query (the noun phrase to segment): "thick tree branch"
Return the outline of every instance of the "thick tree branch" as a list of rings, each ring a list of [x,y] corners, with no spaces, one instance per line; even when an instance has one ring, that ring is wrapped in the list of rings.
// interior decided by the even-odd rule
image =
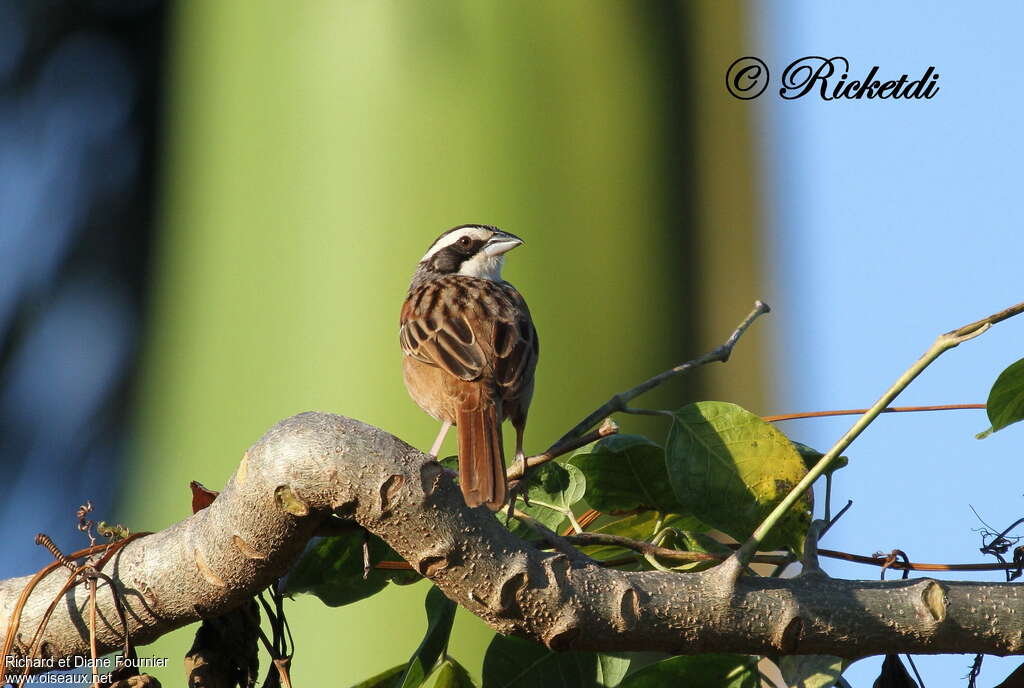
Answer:
[[[500,632],[521,635],[557,649],[659,650],[677,653],[721,652],[826,654],[853,657],[887,652],[1024,654],[1019,619],[1024,618],[1024,597],[1013,583],[938,582],[928,579],[885,581],[844,581],[816,575],[787,579],[741,577],[734,588],[711,570],[699,573],[623,572],[536,548],[509,533],[486,508],[468,509],[451,475],[435,461],[382,430],[336,415],[308,412],[280,422],[251,448],[219,497],[208,508],[160,532],[126,544],[104,569],[122,591],[134,642],[145,643],[201,617],[227,613],[285,572],[324,519],[334,511],[376,533],[453,599]],[[45,632],[46,656],[88,655],[87,591],[81,585],[64,597]],[[66,574],[52,573],[36,588],[23,612],[19,637],[30,639],[49,603],[66,579]],[[121,647],[120,627],[109,590],[99,587],[97,641],[100,653]],[[0,623],[4,634],[14,605],[29,577],[0,582]]]

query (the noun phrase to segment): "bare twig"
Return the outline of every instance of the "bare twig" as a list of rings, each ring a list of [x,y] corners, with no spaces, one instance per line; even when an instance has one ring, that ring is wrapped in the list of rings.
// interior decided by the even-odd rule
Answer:
[[[903,390],[935,360],[946,351],[987,331],[992,325],[1024,311],[1024,302],[939,336],[925,354],[906,370],[868,411],[857,420],[854,424],[816,464],[763,521],[736,554],[738,564],[729,567],[726,575],[735,579],[757,550],[763,540],[784,515],[803,494],[828,468],[833,461],[846,449]]]
[[[721,562],[729,555],[677,550],[660,546],[647,542],[605,533],[582,533],[567,536],[563,539],[574,545],[585,546],[600,545],[618,547],[631,550],[647,556],[653,556],[683,562]],[[788,562],[788,555],[758,555],[755,559],[755,563],[778,564],[784,560]]]
[[[819,539],[825,535],[831,528],[853,505],[853,500],[848,500],[846,505],[833,517],[829,521],[819,535]]]
[[[99,671],[98,664],[99,652],[97,643],[96,614],[96,608],[97,580],[95,576],[88,576],[89,602],[89,621],[90,647],[92,662],[92,668],[93,688],[99,688]],[[90,541],[95,545],[95,538],[90,537]],[[116,596],[116,589],[114,593]]]
[[[706,364],[714,362],[727,362],[734,347],[744,333],[759,316],[770,312],[770,307],[758,299],[753,309],[723,344],[711,351],[689,361],[678,365],[652,377],[630,389],[615,395],[592,412],[551,446],[557,447],[581,436],[602,419],[614,413],[627,410],[628,402],[658,386],[675,376]]]
[[[557,443],[544,452],[526,459],[526,468],[530,469],[564,455],[586,445],[619,432],[619,427],[611,418],[606,418],[599,428],[580,437],[572,438],[561,444]],[[514,480],[521,479],[524,474],[521,462],[517,462],[507,469],[507,480]]]
[[[894,561],[887,567],[894,570],[935,571],[1001,571],[1016,566],[1011,563],[985,563],[951,564],[921,563]],[[858,563],[877,566],[886,566],[887,557],[880,555],[865,556],[839,551],[824,549],[818,549],[818,555]]]
[[[523,523],[537,534],[552,548],[576,561],[583,560],[594,561],[588,557],[573,547],[568,539],[556,533],[540,522],[519,509],[512,508],[511,513],[513,517]]]
[[[769,422],[776,422],[801,419],[865,414],[870,409],[843,409],[841,410],[832,410],[763,416],[762,420]],[[954,410],[985,410],[986,404],[953,404],[922,406],[888,407],[884,409],[879,413],[897,413],[920,412]]]

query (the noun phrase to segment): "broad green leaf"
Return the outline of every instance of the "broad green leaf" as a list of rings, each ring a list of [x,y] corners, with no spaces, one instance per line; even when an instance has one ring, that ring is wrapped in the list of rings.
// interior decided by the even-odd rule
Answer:
[[[800,455],[804,462],[805,467],[809,472],[825,454],[809,446],[794,440],[790,440]],[[834,459],[825,473],[830,474],[848,465],[849,461],[848,457],[840,455]]]
[[[831,688],[836,684],[847,665],[847,661],[835,656],[819,655],[788,655],[780,658],[778,666],[788,687],[795,688]]]
[[[476,688],[467,670],[452,658],[446,658],[436,666],[420,685],[424,688]]]
[[[403,663],[378,674],[359,683],[352,686],[352,688],[390,688],[396,677],[400,676],[405,669],[407,665]]]
[[[407,668],[400,681],[395,684],[401,688],[415,688],[421,685],[426,677],[446,650],[455,615],[456,605],[443,594],[439,588],[433,585],[426,595],[425,606],[427,617],[427,630],[421,643],[410,659]]]
[[[983,434],[985,436],[1024,419],[1024,358],[1008,366],[997,378],[990,391],[986,406],[987,414],[991,424],[990,430]]]
[[[530,480],[527,492],[531,506],[520,505],[520,509],[550,529],[557,532],[568,517],[563,513],[582,498],[586,490],[586,479],[582,472],[575,466],[553,462],[549,462],[538,467],[530,472]],[[535,534],[528,527],[514,520],[509,526],[512,531],[524,538],[534,538]],[[498,515],[504,520],[503,512]]]
[[[760,674],[757,667],[757,658],[745,655],[707,654],[701,655],[673,657],[648,666],[630,676],[621,684],[621,688],[663,688],[667,686],[690,687],[705,686],[717,688],[758,688],[760,684]]]
[[[590,688],[597,686],[612,688],[618,685],[628,669],[629,659],[615,655],[592,652],[554,652],[537,643],[511,636],[495,635],[486,652],[483,667],[483,683],[486,688]]]
[[[377,593],[391,581],[402,583],[411,582],[420,578],[416,572],[371,569],[368,577],[364,579],[363,541],[367,536],[371,563],[384,560],[401,562],[401,557],[378,537],[358,531],[341,535],[312,539],[301,557],[287,577],[285,588],[289,595],[306,593],[315,595],[329,606],[340,606],[352,603]]]
[[[681,503],[701,521],[741,541],[747,538],[760,523],[806,473],[803,460],[794,446],[782,432],[757,416],[733,404],[722,402],[699,402],[675,411],[666,446],[668,472],[671,485]],[[763,546],[768,548],[788,545],[799,550],[810,522],[809,499],[805,494],[769,535]]]
[[[685,513],[684,507],[678,502],[669,484],[663,448],[645,437],[634,435],[615,435],[599,441],[591,450],[574,455],[569,463],[578,467],[586,475],[587,501],[592,508],[603,512],[628,511],[645,508],[668,513]]]

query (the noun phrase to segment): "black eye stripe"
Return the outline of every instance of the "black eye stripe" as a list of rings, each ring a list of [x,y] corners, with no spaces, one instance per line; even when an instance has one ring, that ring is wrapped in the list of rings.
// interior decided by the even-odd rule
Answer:
[[[467,236],[463,237],[451,244],[437,251],[429,262],[431,269],[442,274],[448,274],[458,272],[463,262],[477,254],[486,242],[482,240]],[[460,242],[462,238],[466,238],[470,241],[464,245]]]

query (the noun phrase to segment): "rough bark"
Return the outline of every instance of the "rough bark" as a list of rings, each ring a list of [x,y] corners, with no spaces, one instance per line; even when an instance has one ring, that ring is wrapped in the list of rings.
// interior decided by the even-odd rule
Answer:
[[[158,533],[128,543],[105,568],[125,594],[133,642],[143,644],[199,618],[226,613],[286,572],[322,520],[333,512],[352,519],[378,535],[451,597],[499,632],[531,638],[555,649],[658,650],[674,653],[710,652],[824,654],[853,658],[884,652],[1024,654],[1024,597],[1018,584],[960,582],[919,579],[880,582],[837,580],[816,572],[789,580],[741,576],[735,583],[722,566],[702,573],[626,572],[602,568],[585,557],[541,551],[509,533],[486,508],[467,508],[450,474],[427,456],[382,430],[336,415],[307,412],[280,422],[247,452],[222,493],[210,507]],[[87,596],[81,585],[58,608],[46,632],[45,656],[88,655]],[[25,606],[19,634],[27,642],[67,575],[57,572],[44,579]],[[117,650],[120,638],[110,595],[101,593],[100,651]],[[0,613],[4,634],[15,603],[28,577],[0,582]]]

